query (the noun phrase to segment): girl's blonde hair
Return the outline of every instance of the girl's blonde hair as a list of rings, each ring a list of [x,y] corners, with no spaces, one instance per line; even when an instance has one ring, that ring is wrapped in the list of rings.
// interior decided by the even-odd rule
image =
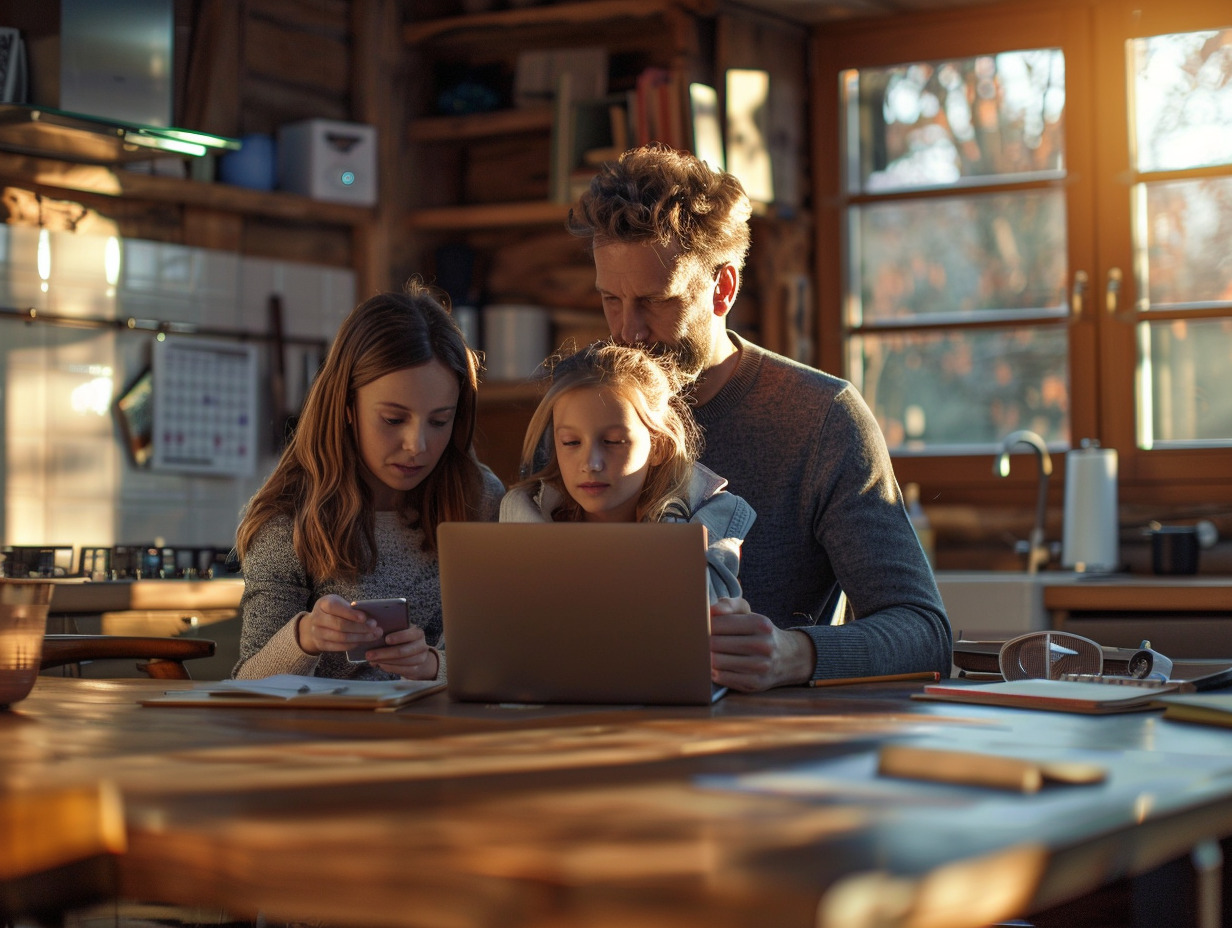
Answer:
[[[479,364],[446,308],[444,296],[413,280],[403,293],[382,293],[357,306],[342,323],[323,364],[306,397],[301,416],[275,470],[246,506],[237,534],[237,551],[241,558],[265,523],[281,514],[293,519],[294,552],[311,578],[353,580],[375,568],[377,557],[371,492],[360,476],[360,452],[355,434],[347,421],[359,389],[393,372],[438,360],[456,375],[460,390],[451,439],[436,467],[406,498],[402,515],[424,531],[423,549],[435,550],[437,526],[444,521],[473,519],[483,482],[473,446]]]
[[[553,379],[531,419],[523,444],[521,472],[530,475],[516,484],[515,488],[537,488],[541,481],[559,491],[563,502],[551,515],[555,521],[582,521],[584,511],[566,492],[553,441],[553,413],[558,400],[570,391],[583,388],[607,388],[628,401],[650,433],[653,450],[661,463],[651,465],[636,507],[636,521],[658,521],[671,501],[683,496],[701,448],[700,432],[680,391],[685,382],[669,359],[654,356],[640,348],[599,341],[571,355],[548,360]],[[546,454],[546,462],[535,471],[537,461],[543,461]]]

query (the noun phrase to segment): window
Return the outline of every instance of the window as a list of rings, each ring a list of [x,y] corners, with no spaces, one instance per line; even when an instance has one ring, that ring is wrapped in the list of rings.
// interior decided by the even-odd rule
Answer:
[[[834,27],[818,39],[818,139],[839,140],[819,150],[819,170],[833,196],[820,196],[821,364],[858,385],[882,426],[901,481],[912,480],[956,498],[995,491],[990,458],[1009,431],[1030,428],[1061,452],[1089,437],[1120,451],[1122,498],[1158,499],[1161,486],[1174,501],[1232,500],[1232,254],[1225,243],[1232,241],[1232,10],[1222,3],[1103,0],[1093,9],[970,9]]]
[[[1140,450],[1232,445],[1232,213],[1232,27],[1137,37],[1128,42],[1131,127],[1131,198],[1136,302],[1119,308],[1136,329],[1137,357],[1135,440]]]
[[[1062,183],[1065,178],[1065,67],[1061,49],[1045,48],[850,70],[841,75],[846,188],[844,302],[848,375],[862,391],[882,425],[889,446],[896,451],[985,450],[1014,429],[1031,428],[1053,444],[1068,444],[1066,208]]]

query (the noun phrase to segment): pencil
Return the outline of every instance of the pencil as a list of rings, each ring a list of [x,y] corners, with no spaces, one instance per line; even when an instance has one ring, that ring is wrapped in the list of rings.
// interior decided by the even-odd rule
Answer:
[[[887,675],[846,678],[817,679],[809,681],[809,687],[846,685],[868,683],[915,681],[939,682],[941,676],[939,672],[929,671]]]

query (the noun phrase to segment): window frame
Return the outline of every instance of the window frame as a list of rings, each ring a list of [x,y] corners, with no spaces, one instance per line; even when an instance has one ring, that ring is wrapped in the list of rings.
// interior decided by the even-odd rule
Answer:
[[[1181,504],[1232,500],[1232,449],[1212,448],[1140,450],[1137,446],[1135,408],[1137,355],[1136,326],[1140,318],[1164,318],[1136,310],[1139,293],[1133,267],[1131,188],[1140,179],[1179,179],[1232,175],[1232,166],[1139,174],[1132,169],[1128,123],[1131,80],[1126,45],[1131,39],[1160,34],[1232,27],[1232,10],[1220,0],[1187,0],[1182,5],[1154,0],[1150,3],[1106,0],[1094,8],[1096,59],[1110,64],[1097,72],[1096,94],[1105,105],[1096,110],[1096,132],[1101,140],[1098,165],[1097,209],[1105,235],[1100,238],[1097,265],[1099,275],[1091,281],[1105,288],[1110,269],[1123,269],[1118,313],[1114,316],[1105,309],[1098,313],[1100,360],[1104,383],[1099,412],[1109,444],[1119,449],[1119,479],[1123,497],[1162,500]],[[1169,312],[1167,318],[1201,317],[1201,313]],[[1105,290],[1097,291],[1101,302]]]
[[[1069,364],[1071,448],[1088,438],[1118,450],[1120,497],[1123,503],[1204,503],[1232,501],[1232,448],[1139,450],[1135,441],[1136,326],[1105,311],[1105,289],[1110,268],[1122,268],[1120,306],[1135,307],[1137,297],[1132,258],[1129,164],[1127,40],[1138,36],[1213,28],[1232,19],[1219,0],[1192,0],[1181,10],[1165,1],[1099,0],[1094,4],[1048,3],[1026,6],[1019,3],[842,23],[818,32],[813,39],[813,154],[816,182],[818,309],[817,357],[821,368],[849,378],[843,299],[845,252],[844,227],[847,206],[864,199],[844,189],[840,78],[846,70],[1040,47],[1060,47],[1066,62],[1066,179],[1069,292]],[[1029,503],[1036,479],[1033,467],[1015,468],[1008,479],[993,476],[994,453],[953,455],[895,451],[891,453],[900,483],[919,482],[929,501],[978,505]],[[1053,453],[1054,473],[1063,473],[1065,448]],[[1079,271],[1086,276],[1085,290],[1074,293]],[[1054,480],[1054,500],[1059,503],[1061,481]]]

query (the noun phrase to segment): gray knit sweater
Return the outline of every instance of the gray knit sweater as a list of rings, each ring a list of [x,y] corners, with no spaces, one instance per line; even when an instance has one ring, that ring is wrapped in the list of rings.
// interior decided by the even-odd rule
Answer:
[[[275,517],[257,533],[242,563],[245,584],[239,608],[242,619],[239,659],[231,675],[236,678],[255,679],[278,673],[291,673],[336,678],[375,679],[397,678],[369,664],[350,664],[342,652],[329,652],[318,656],[305,653],[297,644],[294,619],[326,594],[334,593],[347,600],[406,597],[412,622],[424,630],[428,644],[437,646],[442,634],[441,600],[437,554],[422,551],[423,530],[410,528],[395,512],[377,512],[374,525],[379,560],[374,570],[353,583],[309,578],[292,545],[292,520],[288,517]],[[495,522],[504,488],[498,478],[485,466],[483,496],[479,508],[479,519]]]
[[[934,670],[950,675],[952,634],[934,578],[904,508],[883,436],[864,400],[850,383],[770,352],[730,334],[742,353],[735,373],[716,396],[693,411],[706,436],[702,463],[728,479],[730,490],[748,500],[759,516],[743,544],[741,582],[750,607],[782,628],[801,627],[813,640],[817,653],[814,679]],[[838,587],[845,593],[856,621],[832,626],[825,611]]]

